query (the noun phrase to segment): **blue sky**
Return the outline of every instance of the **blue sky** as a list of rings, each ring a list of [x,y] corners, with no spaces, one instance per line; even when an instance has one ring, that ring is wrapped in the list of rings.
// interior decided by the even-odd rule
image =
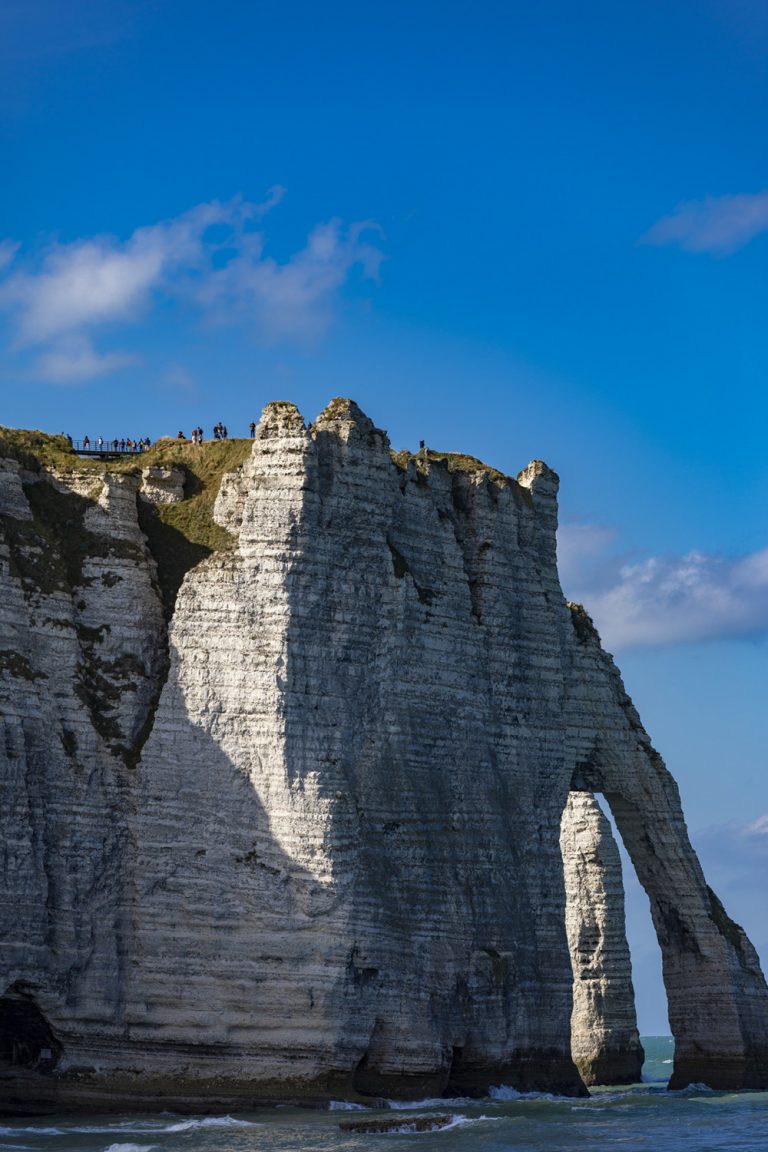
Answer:
[[[4,169],[0,192],[0,418],[4,423],[95,436],[158,436],[222,420],[239,435],[270,398],[293,398],[309,420],[336,394],[352,395],[399,446],[467,450],[512,473],[537,456],[561,472],[563,586],[591,609],[655,740],[681,785],[689,823],[711,882],[768,959],[763,897],[768,849],[766,746],[768,591],[765,302],[768,247],[768,9],[752,0],[601,3],[390,0],[386,3],[81,0],[7,0],[0,9],[0,128]],[[663,1004],[642,902],[629,886],[642,1028],[665,1031]]]

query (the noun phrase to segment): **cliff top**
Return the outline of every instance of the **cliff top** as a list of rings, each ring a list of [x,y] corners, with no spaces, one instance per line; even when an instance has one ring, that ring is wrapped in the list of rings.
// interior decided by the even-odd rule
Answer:
[[[447,467],[449,472],[462,472],[472,475],[484,475],[492,482],[498,484],[515,483],[514,479],[495,468],[486,464],[474,456],[462,453],[437,451],[430,448],[424,454],[418,453],[413,453],[408,450],[392,451],[392,458],[396,465],[402,469],[406,469],[412,460],[416,462],[417,467],[437,463],[444,463]]]
[[[54,435],[35,430],[14,429],[0,426],[0,455],[14,459],[24,468],[36,472],[42,468],[96,475],[108,472],[139,475],[142,469],[155,466],[184,468],[188,476],[183,504],[207,494],[204,502],[211,513],[222,475],[237,468],[247,459],[253,442],[249,439],[208,440],[199,445],[168,438],[160,439],[144,452],[111,459],[80,456],[70,448],[65,435]],[[419,466],[443,463],[449,471],[487,477],[491,482],[502,485],[516,482],[514,478],[468,454],[439,451],[429,448],[426,453],[415,453],[405,449],[391,452],[393,463],[405,470],[412,460]],[[317,420],[327,422],[349,414],[350,409],[373,428],[373,424],[360,411],[355,403],[335,397]],[[290,409],[300,416],[292,403],[285,401],[271,401],[264,410]]]
[[[164,437],[143,451],[115,458],[83,457],[70,447],[66,436],[0,426],[0,456],[15,460],[23,470],[36,475],[47,473],[96,479],[110,473],[138,477],[148,469],[179,469],[184,478],[182,498],[169,503],[139,503],[140,523],[158,567],[158,575],[167,610],[172,611],[176,593],[185,573],[212,552],[232,549],[235,539],[213,517],[214,506],[223,476],[240,468],[251,454],[253,439],[205,440],[201,445]],[[511,487],[530,501],[531,481],[543,476],[556,485],[558,477],[537,460],[513,478],[470,455],[427,449],[415,454],[406,449],[389,453],[395,466],[406,471],[412,464],[424,478],[435,467],[466,475],[476,482],[484,480],[499,487]],[[352,424],[359,436],[379,438],[382,448],[390,445],[386,433],[376,428],[353,401],[335,397],[309,428],[311,435]],[[268,423],[278,430],[286,423],[301,429],[306,426],[297,408],[288,401],[273,401],[265,407],[260,426],[262,433]]]
[[[182,468],[185,477],[183,499],[178,502],[153,506],[139,503],[140,522],[158,566],[159,579],[169,610],[185,572],[212,552],[230,549],[235,544],[229,533],[213,520],[213,508],[223,475],[236,469],[248,458],[253,442],[249,439],[213,440],[200,445],[168,439],[160,440],[143,452],[113,459],[79,457],[69,446],[65,436],[0,427],[0,456],[16,460],[24,470],[34,473],[47,471],[57,474],[75,473],[96,478],[108,473],[139,476],[145,468]]]

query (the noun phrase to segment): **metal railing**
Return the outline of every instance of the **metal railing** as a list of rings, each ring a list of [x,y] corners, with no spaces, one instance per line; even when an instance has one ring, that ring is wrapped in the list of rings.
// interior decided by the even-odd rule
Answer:
[[[146,446],[140,447],[137,441],[121,440],[102,441],[85,438],[81,440],[75,440],[71,441],[72,450],[78,454],[85,455],[105,456],[126,455],[137,455],[146,450]]]

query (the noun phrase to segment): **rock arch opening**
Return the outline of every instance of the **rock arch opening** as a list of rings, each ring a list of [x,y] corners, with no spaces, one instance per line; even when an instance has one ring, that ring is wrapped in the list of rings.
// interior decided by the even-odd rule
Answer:
[[[623,842],[608,804],[601,795],[597,793],[596,798],[608,820],[618,848],[622,872],[624,895],[626,935],[631,957],[634,989],[639,1031],[646,1039],[670,1038],[671,1034],[668,999],[664,980],[661,948],[653,920],[649,896],[640,882],[633,862]],[[646,1060],[652,1062],[654,1058],[646,1043]],[[665,1079],[669,1078],[671,1067],[661,1068]]]
[[[41,1072],[51,1071],[56,1065],[61,1055],[61,1046],[44,1015],[32,997],[20,992],[9,991],[0,998],[0,1068],[26,1069]]]

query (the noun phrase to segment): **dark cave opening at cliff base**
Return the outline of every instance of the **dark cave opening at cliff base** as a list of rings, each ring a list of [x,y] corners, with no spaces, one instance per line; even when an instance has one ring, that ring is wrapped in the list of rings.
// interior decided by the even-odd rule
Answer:
[[[61,1054],[61,1047],[43,1013],[32,998],[22,993],[10,992],[0,998],[0,1069],[24,1069],[42,1072],[53,1070]]]
[[[672,1069],[670,1031],[660,948],[650,910],[650,903],[626,851],[605,797],[585,791],[572,791],[562,815],[561,842],[566,890],[566,926],[574,976],[574,1005],[572,1021],[572,1047],[574,1060],[587,1085],[633,1083],[642,1078],[667,1081]],[[639,1037],[653,1038],[644,1053]]]

